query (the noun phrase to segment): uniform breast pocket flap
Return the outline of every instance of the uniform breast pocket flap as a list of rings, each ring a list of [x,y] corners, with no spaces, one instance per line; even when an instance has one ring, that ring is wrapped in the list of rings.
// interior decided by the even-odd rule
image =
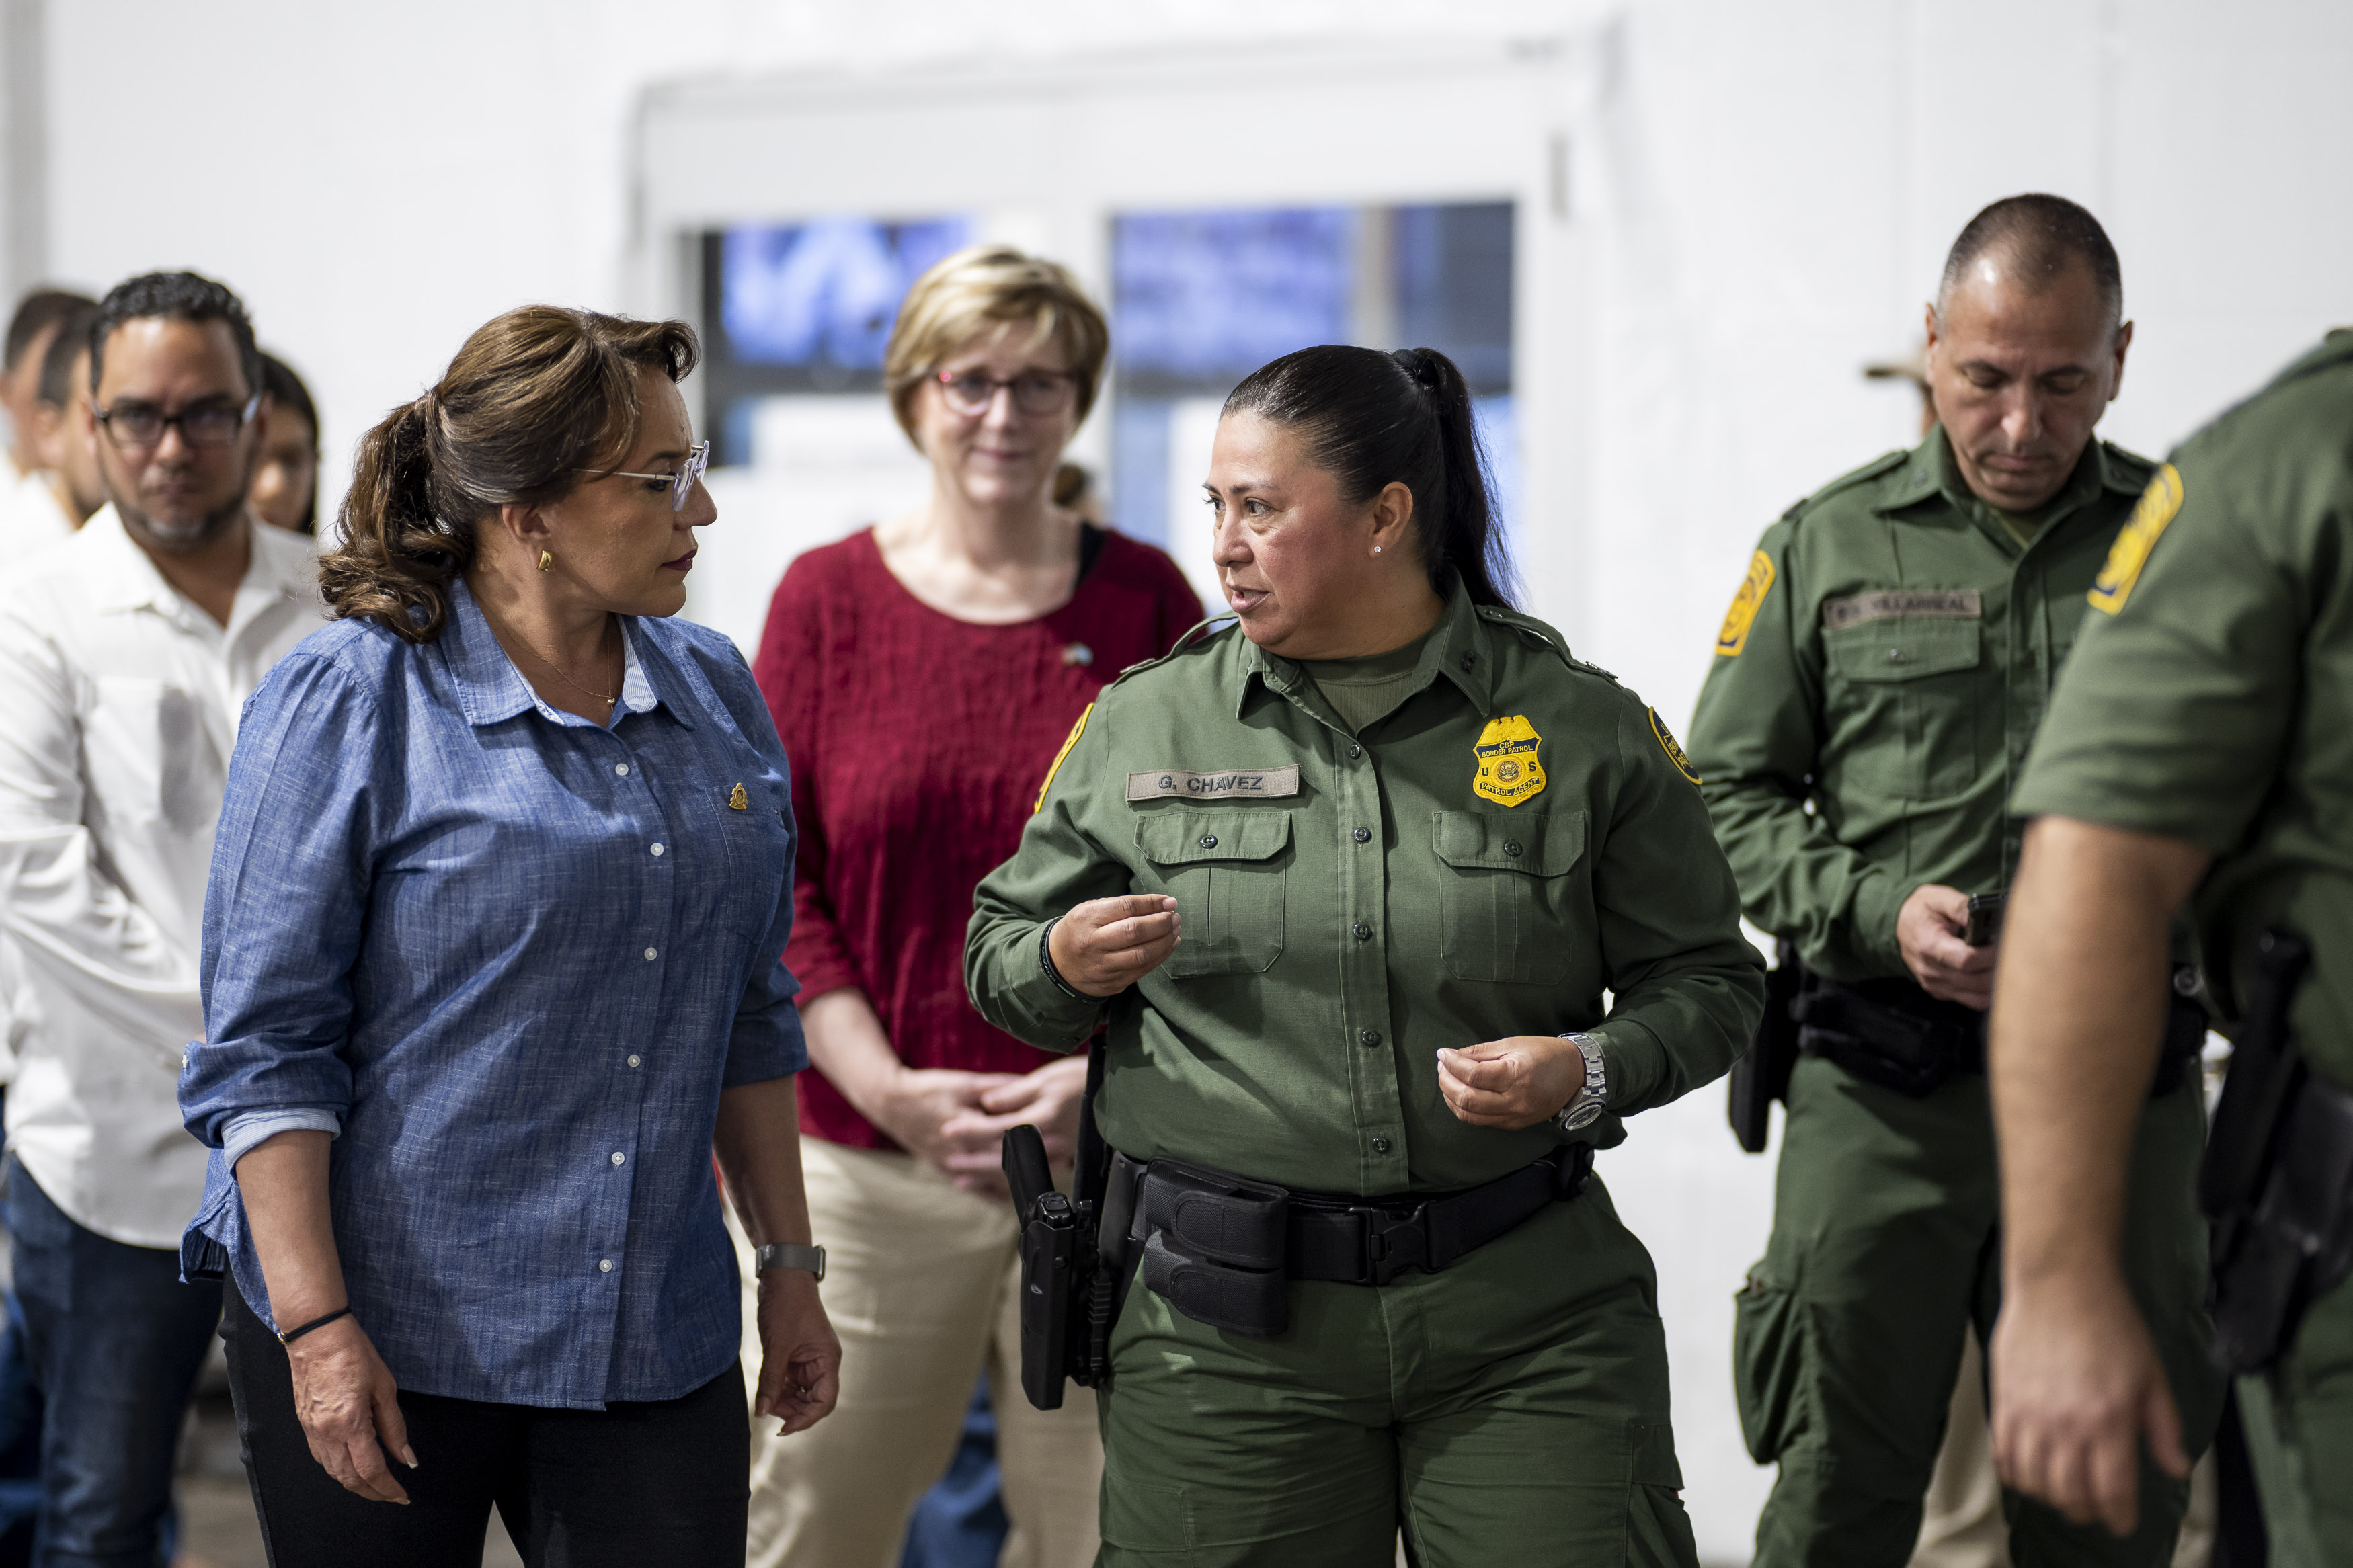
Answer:
[[[1825,652],[1830,667],[1847,680],[1870,683],[1905,682],[1977,668],[1981,655],[1981,629],[1978,621],[1953,619],[1925,620],[1886,619],[1825,636]]]
[[[1442,957],[1450,973],[1461,980],[1518,984],[1559,984],[1567,977],[1572,937],[1567,907],[1567,878],[1586,851],[1587,816],[1583,811],[1556,810],[1532,816],[1461,810],[1432,812],[1433,851],[1449,868],[1443,913]]]
[[[1291,858],[1291,814],[1287,810],[1258,806],[1229,809],[1170,809],[1147,813],[1136,823],[1137,847],[1177,902],[1184,921],[1182,939],[1162,972],[1172,978],[1264,972],[1279,958],[1284,946],[1285,869]]]

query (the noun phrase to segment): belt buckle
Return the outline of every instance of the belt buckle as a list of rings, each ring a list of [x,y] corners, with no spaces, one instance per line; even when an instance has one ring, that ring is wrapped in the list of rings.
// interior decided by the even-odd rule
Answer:
[[[1367,1275],[1372,1285],[1384,1286],[1408,1268],[1426,1268],[1430,1255],[1429,1241],[1425,1222],[1427,1205],[1423,1203],[1403,1215],[1380,1208],[1359,1207],[1350,1211],[1364,1219]]]

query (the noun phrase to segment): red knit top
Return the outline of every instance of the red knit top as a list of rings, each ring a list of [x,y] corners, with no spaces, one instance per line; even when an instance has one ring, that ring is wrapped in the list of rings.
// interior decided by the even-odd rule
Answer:
[[[1081,712],[1124,667],[1164,653],[1201,615],[1199,601],[1177,567],[1160,551],[1110,531],[1070,603],[1038,620],[994,626],[958,620],[918,601],[887,569],[871,529],[795,559],[776,590],[754,668],[791,762],[792,798],[799,836],[795,927],[785,957],[806,999],[848,984],[863,990],[902,1059],[911,1067],[1025,1073],[1044,1064],[1042,1053],[987,1024],[970,1005],[963,981],[963,949],[976,882],[1013,853],[1050,764]],[[814,1068],[798,1077],[803,1132],[852,1147],[893,1148]]]

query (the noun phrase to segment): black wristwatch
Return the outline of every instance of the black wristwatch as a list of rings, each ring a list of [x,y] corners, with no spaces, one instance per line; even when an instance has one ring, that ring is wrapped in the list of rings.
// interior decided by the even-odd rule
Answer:
[[[822,1247],[794,1244],[776,1244],[757,1247],[755,1255],[755,1272],[763,1272],[774,1268],[796,1268],[809,1271],[821,1282],[826,1273],[826,1253]]]

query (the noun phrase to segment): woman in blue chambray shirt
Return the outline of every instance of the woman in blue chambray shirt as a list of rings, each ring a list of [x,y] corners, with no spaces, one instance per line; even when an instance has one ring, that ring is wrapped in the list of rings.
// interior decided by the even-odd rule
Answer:
[[[678,382],[697,358],[691,329],[538,306],[507,312],[472,334],[438,384],[367,436],[322,583],[338,619],[280,662],[247,707],[217,835],[202,953],[208,1039],[190,1047],[180,1089],[187,1127],[218,1152],[183,1256],[188,1273],[230,1273],[225,1338],[253,1488],[276,1563],[478,1564],[492,1505],[533,1564],[742,1563],[748,1436],[740,1376],[738,1284],[711,1156],[762,1259],[758,1327],[766,1363],[754,1409],[800,1430],[832,1408],[840,1351],[816,1295],[823,1256],[808,1245],[791,1078],[807,1061],[787,971],[794,839],[785,757],[749,669],[723,637],[676,621],[699,528],[715,519]]]

